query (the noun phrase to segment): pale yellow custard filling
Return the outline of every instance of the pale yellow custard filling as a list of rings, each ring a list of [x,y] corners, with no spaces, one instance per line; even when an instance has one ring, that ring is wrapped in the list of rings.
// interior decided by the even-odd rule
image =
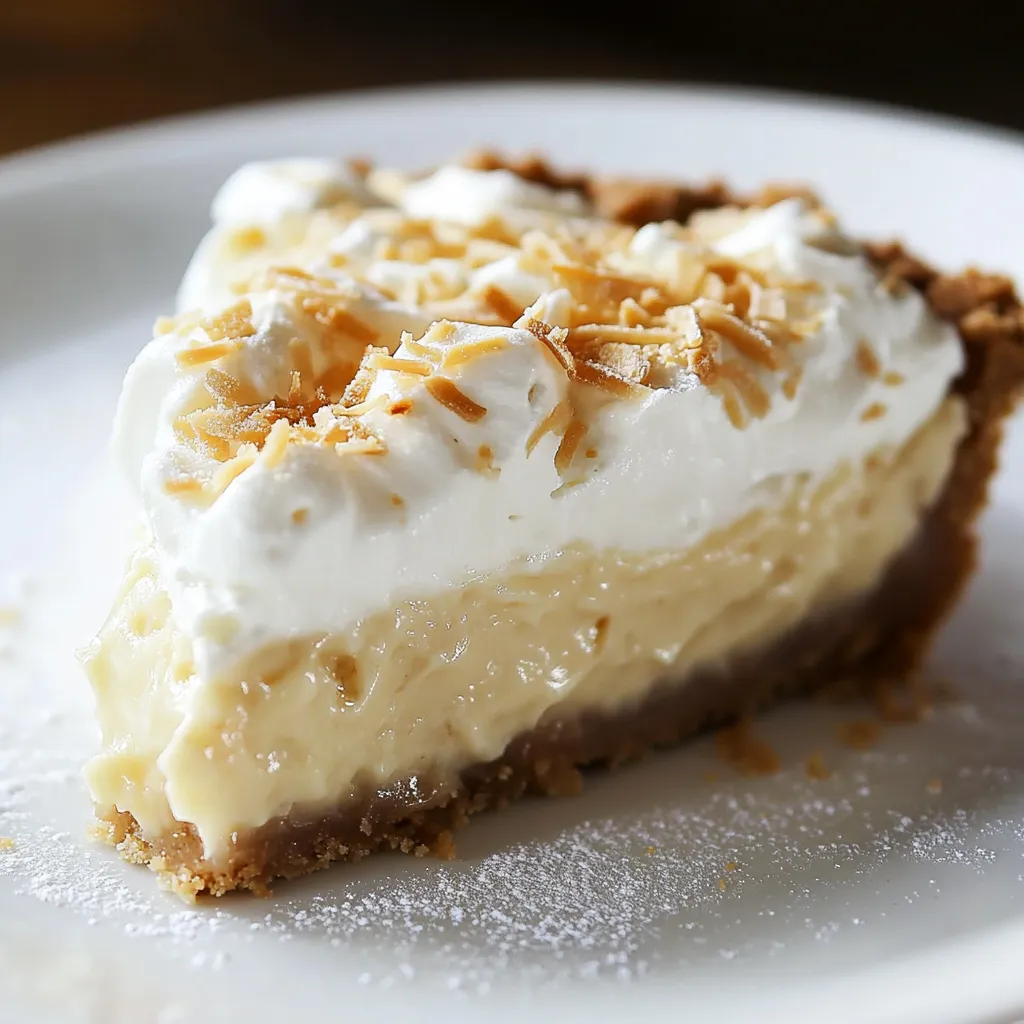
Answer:
[[[663,678],[684,678],[692,669],[770,642],[808,619],[872,588],[893,556],[908,544],[948,475],[966,421],[961,400],[951,397],[903,447],[875,453],[859,465],[841,464],[825,481],[779,480],[757,510],[707,536],[695,548],[635,554],[575,546],[535,567],[517,563],[468,583],[400,602],[332,635],[300,638],[265,649],[231,672],[210,680],[195,675],[188,638],[177,630],[150,550],[136,555],[115,608],[86,658],[103,734],[103,751],[86,766],[87,779],[101,814],[113,807],[132,814],[149,837],[191,821],[215,861],[239,835],[291,810],[326,811],[370,790],[424,774],[456,776],[466,766],[496,758],[514,738],[548,718],[635,705]]]

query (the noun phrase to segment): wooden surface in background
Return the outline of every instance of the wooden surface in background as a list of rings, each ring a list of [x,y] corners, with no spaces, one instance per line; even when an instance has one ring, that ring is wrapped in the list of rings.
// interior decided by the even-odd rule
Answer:
[[[1024,128],[1024,63],[1016,53],[1015,35],[990,17],[976,23],[964,18],[952,23],[888,18],[884,34],[869,16],[852,19],[840,40],[822,34],[819,4],[768,5],[741,0],[697,9],[678,0],[646,0],[642,17],[580,20],[573,5],[518,3],[519,18],[492,26],[494,5],[477,4],[473,16],[457,16],[458,5],[379,3],[372,7],[333,0],[0,0],[0,153],[86,131],[227,104],[322,91],[477,78],[569,77],[712,81],[800,89],[890,101]]]

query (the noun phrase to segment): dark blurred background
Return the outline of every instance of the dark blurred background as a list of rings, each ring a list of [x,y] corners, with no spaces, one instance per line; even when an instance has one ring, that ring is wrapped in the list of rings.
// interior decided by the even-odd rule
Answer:
[[[715,2],[596,0],[588,5],[548,2],[404,3],[289,0],[0,0],[0,152],[111,125],[230,103],[329,90],[478,78],[570,77],[719,82],[776,87],[882,100],[1024,129],[1024,56],[1013,16],[1019,0],[927,3],[827,2]]]

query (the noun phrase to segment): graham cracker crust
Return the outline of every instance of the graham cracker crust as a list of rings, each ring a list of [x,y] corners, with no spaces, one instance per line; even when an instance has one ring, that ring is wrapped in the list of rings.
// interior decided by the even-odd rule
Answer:
[[[143,837],[133,815],[121,811],[99,824],[99,833],[130,861],[146,864],[182,896],[219,895],[238,888],[264,893],[272,879],[300,876],[339,860],[356,860],[383,848],[450,858],[454,853],[452,832],[475,813],[504,806],[528,793],[562,795],[580,791],[582,766],[617,764],[744,716],[788,696],[805,693],[853,675],[868,681],[905,677],[919,665],[936,630],[957,600],[976,566],[977,540],[973,525],[985,505],[1005,422],[1024,383],[1024,312],[1009,278],[970,269],[952,276],[935,271],[895,243],[865,244],[865,251],[890,288],[917,288],[937,314],[958,327],[965,353],[965,370],[953,388],[966,401],[969,425],[943,492],[927,514],[913,543],[896,559],[877,588],[864,599],[804,625],[767,650],[744,654],[727,665],[663,683],[638,706],[611,716],[593,715],[546,723],[514,740],[498,760],[468,768],[457,780],[417,778],[415,807],[410,810],[412,788],[400,785],[311,820],[279,818],[239,838],[227,860],[214,864],[204,859],[201,841],[189,823],[161,837]],[[736,195],[720,182],[692,186],[559,173],[537,157],[512,162],[493,153],[481,153],[468,162],[483,169],[506,167],[528,180],[584,192],[602,215],[635,225],[666,219],[685,221],[696,211],[729,204],[762,205],[790,194],[812,195],[804,188],[772,186],[753,196]]]

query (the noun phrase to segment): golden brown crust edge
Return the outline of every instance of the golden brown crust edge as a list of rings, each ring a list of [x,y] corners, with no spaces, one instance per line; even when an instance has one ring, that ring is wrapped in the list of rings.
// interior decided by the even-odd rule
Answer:
[[[1008,277],[969,270],[954,275],[941,274],[893,243],[865,245],[867,255],[891,283],[919,289],[937,314],[957,326],[964,345],[965,369],[954,388],[966,400],[970,428],[959,448],[951,476],[912,552],[905,553],[867,604],[838,617],[845,625],[787,643],[797,660],[772,671],[752,664],[736,675],[737,684],[723,688],[719,679],[708,691],[719,695],[703,701],[673,701],[673,687],[663,687],[619,729],[598,720],[558,723],[515,740],[500,760],[464,772],[457,789],[441,788],[434,804],[409,813],[384,800],[306,823],[272,822],[241,841],[228,862],[214,866],[203,857],[202,846],[190,824],[151,842],[143,837],[132,815],[120,811],[100,823],[99,834],[129,861],[146,864],[182,896],[219,895],[239,887],[263,893],[273,879],[299,876],[341,860],[354,860],[381,849],[452,856],[452,830],[480,811],[503,806],[530,791],[558,795],[579,790],[581,765],[624,761],[795,693],[809,691],[855,669],[886,678],[913,670],[921,662],[931,638],[957,600],[976,566],[977,544],[974,523],[986,502],[1005,422],[1024,383],[1024,311]],[[633,224],[669,219],[685,221],[696,211],[730,204],[761,205],[789,194],[813,195],[803,188],[771,187],[754,196],[738,196],[720,182],[694,186],[559,173],[537,156],[513,161],[485,151],[466,162],[485,169],[504,167],[531,181],[584,191],[602,215]],[[889,598],[897,591],[903,597],[896,607]]]

